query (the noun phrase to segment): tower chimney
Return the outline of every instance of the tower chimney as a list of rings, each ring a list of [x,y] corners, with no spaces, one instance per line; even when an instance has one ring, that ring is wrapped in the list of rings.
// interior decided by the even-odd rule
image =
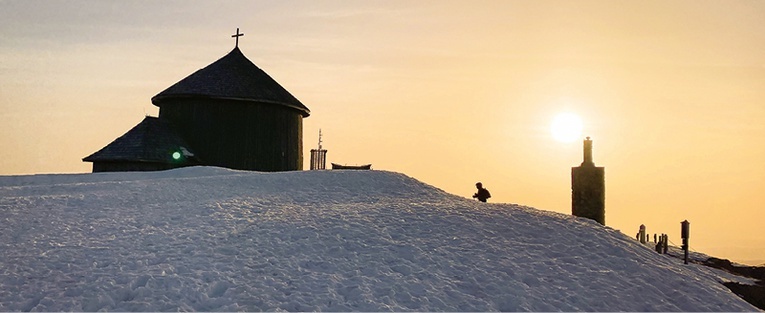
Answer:
[[[583,161],[581,165],[583,166],[585,165],[594,166],[594,164],[592,156],[592,141],[589,136],[584,140],[583,147]]]
[[[571,186],[572,192],[572,215],[582,217],[593,219],[601,224],[605,225],[605,194],[604,167],[596,167],[592,159],[592,141],[588,136],[584,141],[583,155],[584,159],[580,166],[572,168],[572,182]]]

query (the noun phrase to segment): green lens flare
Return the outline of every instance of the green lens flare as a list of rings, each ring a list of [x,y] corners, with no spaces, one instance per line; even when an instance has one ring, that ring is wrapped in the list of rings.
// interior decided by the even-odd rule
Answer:
[[[181,157],[181,153],[179,152],[174,152],[172,155],[173,159],[175,160],[179,160]]]

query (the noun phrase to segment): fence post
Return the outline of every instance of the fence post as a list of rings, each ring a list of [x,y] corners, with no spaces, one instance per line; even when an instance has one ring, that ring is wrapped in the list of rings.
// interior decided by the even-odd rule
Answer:
[[[686,220],[684,220],[681,224],[681,230],[682,244],[682,248],[684,251],[684,264],[688,264],[689,254],[689,235],[690,229],[689,231],[690,223]]]
[[[660,254],[662,253],[663,244],[661,240],[664,238],[660,236],[658,240],[655,240],[655,247],[654,247],[656,252]],[[656,234],[655,235],[656,237]]]

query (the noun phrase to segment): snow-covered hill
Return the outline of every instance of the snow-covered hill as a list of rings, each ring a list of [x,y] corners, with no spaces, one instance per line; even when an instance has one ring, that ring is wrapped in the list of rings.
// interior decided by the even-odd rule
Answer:
[[[0,311],[174,311],[178,310],[401,311],[557,311],[757,311],[718,282],[735,278],[702,266],[686,265],[674,258],[659,255],[617,231],[587,220],[510,204],[486,204],[451,195],[401,174],[381,171],[314,171],[279,173],[259,173],[200,167],[148,173],[12,176],[0,177],[0,252]]]

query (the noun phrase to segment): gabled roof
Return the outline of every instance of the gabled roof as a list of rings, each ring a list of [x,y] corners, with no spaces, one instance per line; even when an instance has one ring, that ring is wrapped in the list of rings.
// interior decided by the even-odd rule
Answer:
[[[296,109],[305,117],[310,114],[310,110],[266,73],[246,58],[237,46],[228,54],[204,68],[197,71],[161,92],[151,99],[154,105],[161,106],[163,99],[185,97],[195,97],[252,101],[271,103],[282,105]]]
[[[117,161],[188,164],[199,163],[189,146],[173,129],[167,122],[154,117],[147,116],[144,120],[124,134],[100,150],[82,159],[86,162],[113,162]],[[176,160],[172,157],[175,152],[180,153],[180,159]]]

